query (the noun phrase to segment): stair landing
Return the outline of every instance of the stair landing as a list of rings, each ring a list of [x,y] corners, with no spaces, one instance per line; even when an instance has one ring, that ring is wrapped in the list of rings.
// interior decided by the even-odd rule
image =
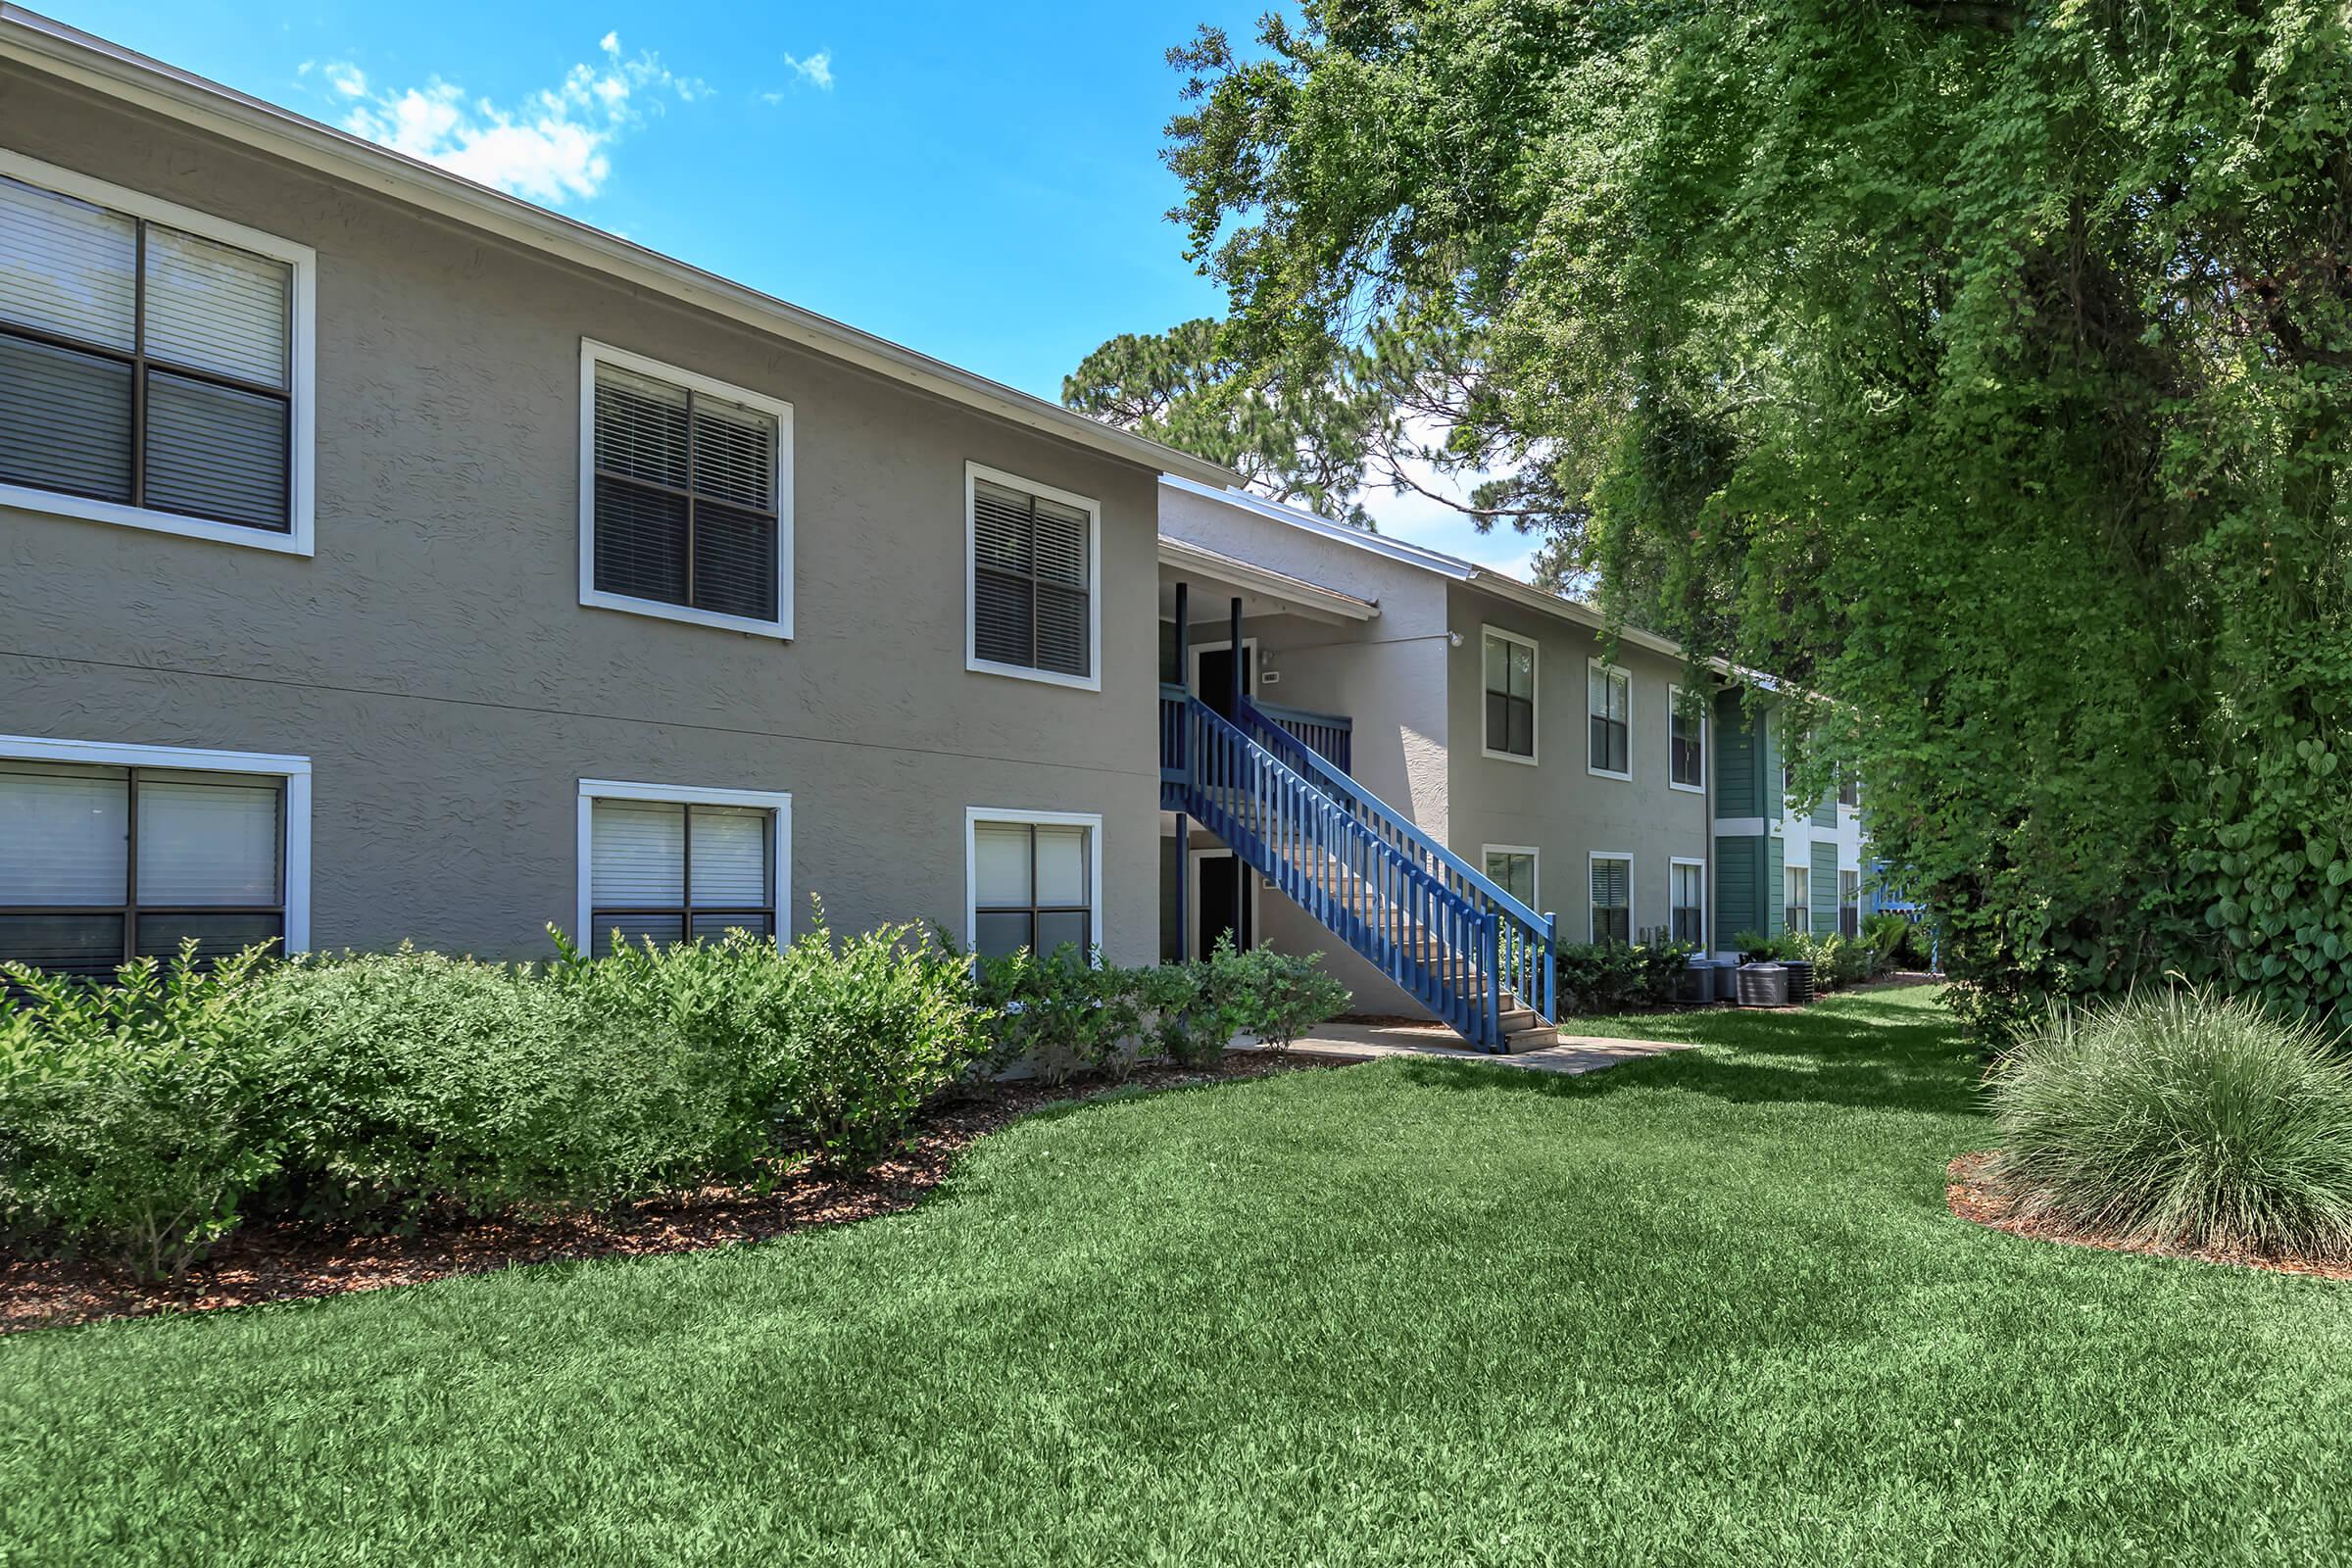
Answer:
[[[1333,1023],[1318,1027],[1291,1048],[1302,1053],[1366,1059],[1399,1055],[1413,1055],[1456,1059],[1563,1074],[1588,1073],[1625,1062],[1696,1048],[1687,1043],[1559,1034],[1546,1028],[1539,1033],[1556,1040],[1534,1049],[1515,1048],[1507,1054],[1477,1050],[1445,1025]],[[1233,1047],[1238,1050],[1263,1050],[1246,1037]]]

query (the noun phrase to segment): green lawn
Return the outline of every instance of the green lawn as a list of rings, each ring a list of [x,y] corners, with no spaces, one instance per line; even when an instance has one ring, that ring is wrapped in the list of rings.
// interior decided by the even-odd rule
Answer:
[[[2324,1563],[2352,1551],[2343,1477],[2352,1443],[2352,1288],[2023,1242],[1949,1218],[1940,1196],[1944,1160],[1989,1141],[1966,1056],[1924,991],[1833,1000],[1805,1013],[1622,1020],[1619,1033],[1682,1034],[1708,1049],[1575,1081],[1458,1063],[1402,1061],[1122,1101],[1033,1119],[980,1147],[951,1189],[913,1214],[718,1253],[539,1268],[318,1303],[0,1340],[0,1563]]]

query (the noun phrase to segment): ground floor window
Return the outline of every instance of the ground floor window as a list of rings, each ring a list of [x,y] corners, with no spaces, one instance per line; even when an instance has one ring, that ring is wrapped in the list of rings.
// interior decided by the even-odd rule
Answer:
[[[1671,937],[1674,942],[1704,946],[1704,863],[1696,860],[1676,860],[1671,864],[1670,879]]]
[[[1859,934],[1859,872],[1854,869],[1840,869],[1838,873],[1838,916],[1840,933],[1848,938]]]
[[[1793,932],[1809,931],[1810,927],[1810,895],[1809,866],[1789,865],[1785,867],[1785,929]]]
[[[1632,932],[1632,860],[1630,857],[1593,856],[1591,860],[1590,940],[1595,943],[1630,944]]]
[[[1025,949],[1048,955],[1068,944],[1090,954],[1100,943],[1099,817],[1066,813],[1019,813],[974,810],[967,814],[967,865],[971,899],[970,945],[980,956],[999,956]]]
[[[1529,847],[1489,845],[1483,848],[1485,875],[1532,911],[1538,909],[1538,851]]]
[[[138,956],[170,958],[190,939],[203,958],[217,958],[257,943],[274,943],[280,952],[307,946],[308,760],[33,740],[0,745],[0,957],[57,973],[103,977]]]
[[[663,946],[689,940],[715,940],[731,929],[767,937],[779,935],[779,893],[783,884],[789,797],[762,792],[676,789],[662,786],[584,781],[581,786],[583,890],[581,919],[591,953],[610,954],[615,942]]]

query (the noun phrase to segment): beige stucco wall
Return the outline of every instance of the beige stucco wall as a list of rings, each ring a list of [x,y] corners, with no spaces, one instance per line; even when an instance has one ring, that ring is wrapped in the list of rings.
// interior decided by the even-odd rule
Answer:
[[[376,948],[404,939],[489,955],[541,953],[541,923],[573,919],[577,779],[585,777],[792,792],[794,921],[816,893],[843,928],[919,916],[963,929],[965,806],[1102,812],[1106,947],[1139,962],[1155,949],[1154,475],[454,226],[337,181],[23,75],[0,74],[0,145],[301,242],[318,250],[317,556],[304,559],[46,515],[0,512],[0,734],[303,754],[315,764],[313,946]],[[583,335],[790,401],[795,407],[796,638],[788,643],[579,606],[577,474]],[[1103,540],[1101,694],[966,672],[963,491],[967,459],[1101,500]]]

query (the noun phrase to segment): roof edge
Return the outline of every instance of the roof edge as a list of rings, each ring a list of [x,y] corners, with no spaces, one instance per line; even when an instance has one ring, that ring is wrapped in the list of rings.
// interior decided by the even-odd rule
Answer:
[[[12,4],[0,4],[0,59],[14,60],[51,75],[544,253],[548,253],[1007,421],[1161,472],[1221,486],[1239,477],[1223,467],[858,329],[287,110]]]

